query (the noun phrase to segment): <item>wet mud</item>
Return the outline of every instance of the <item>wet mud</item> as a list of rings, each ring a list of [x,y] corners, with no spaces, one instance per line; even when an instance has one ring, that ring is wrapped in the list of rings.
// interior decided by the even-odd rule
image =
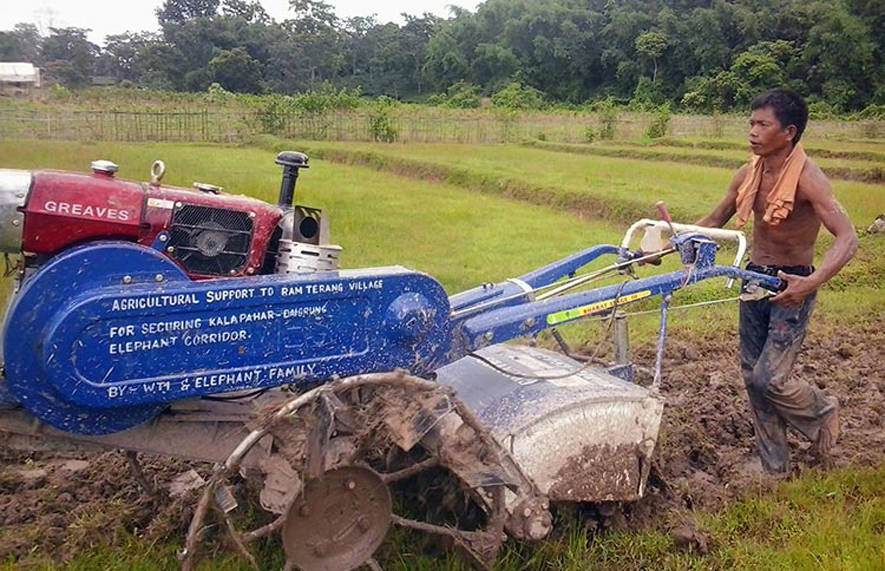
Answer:
[[[640,526],[663,521],[676,528],[695,510],[716,510],[748,493],[775,488],[781,481],[764,473],[755,450],[754,434],[747,397],[740,374],[737,341],[720,338],[690,344],[673,338],[668,342],[662,386],[666,400],[660,436],[648,485],[647,497],[630,508],[629,526]],[[809,332],[793,372],[794,376],[823,389],[828,396],[837,398],[841,406],[841,435],[826,467],[812,454],[811,443],[796,431],[789,429],[793,477],[811,468],[879,466],[885,458],[885,318],[863,324],[823,331],[813,329]],[[643,348],[637,351],[637,361],[652,362],[651,348]]]

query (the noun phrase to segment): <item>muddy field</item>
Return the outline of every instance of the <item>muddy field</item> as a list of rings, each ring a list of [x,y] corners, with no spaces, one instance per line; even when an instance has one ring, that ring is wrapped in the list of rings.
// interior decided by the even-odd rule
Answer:
[[[0,447],[0,558],[10,561],[42,554],[60,562],[92,547],[115,542],[128,532],[160,543],[185,531],[193,498],[169,499],[169,483],[192,468],[207,475],[209,467],[162,458],[141,457],[145,475],[157,492],[147,496],[131,473],[125,456],[119,452],[67,454],[13,452]],[[711,340],[690,344],[674,339],[669,342],[663,384],[667,402],[661,436],[646,498],[639,502],[607,513],[607,522],[618,527],[638,528],[656,525],[692,535],[692,513],[697,510],[715,510],[750,491],[771,488],[776,482],[762,475],[754,453],[753,434],[738,368],[735,341]],[[885,458],[885,379],[882,349],[885,344],[885,319],[863,325],[810,333],[794,374],[817,384],[842,402],[842,435],[833,459],[834,466],[875,466]],[[798,473],[814,464],[806,443],[793,435],[795,469]],[[636,362],[650,363],[652,349],[642,346],[635,351]]]
[[[634,525],[641,525],[662,517],[669,526],[678,527],[692,510],[714,510],[750,491],[776,486],[777,481],[763,474],[755,449],[752,423],[740,374],[735,342],[710,341],[692,345],[673,340],[668,346],[670,359],[665,359],[663,389],[668,399],[648,498],[633,507]],[[841,405],[841,436],[830,463],[834,467],[867,467],[879,465],[885,458],[885,371],[882,348],[885,344],[885,320],[880,319],[857,327],[836,329],[823,334],[812,330],[808,335],[793,374],[824,389],[828,395],[837,397]],[[790,432],[794,475],[818,464],[809,449],[809,442],[796,432]],[[651,359],[648,353],[639,357],[641,361]]]

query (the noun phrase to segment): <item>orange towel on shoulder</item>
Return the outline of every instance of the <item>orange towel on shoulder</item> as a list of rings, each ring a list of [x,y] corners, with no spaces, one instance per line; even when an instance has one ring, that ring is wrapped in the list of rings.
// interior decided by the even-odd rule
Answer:
[[[768,195],[763,221],[771,225],[776,225],[788,217],[793,208],[798,182],[806,161],[806,154],[800,142],[794,148],[783,164],[779,175],[773,187]],[[750,163],[745,179],[739,188],[736,201],[737,223],[738,228],[744,225],[752,213],[756,195],[762,180],[764,162],[761,156],[755,154]]]

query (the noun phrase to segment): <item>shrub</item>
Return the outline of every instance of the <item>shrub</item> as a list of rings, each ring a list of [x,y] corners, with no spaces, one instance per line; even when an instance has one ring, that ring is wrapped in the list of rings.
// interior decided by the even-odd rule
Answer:
[[[642,76],[639,79],[635,88],[633,97],[630,102],[630,106],[635,109],[645,111],[650,111],[664,104],[667,100],[661,82],[653,82],[649,77]]]
[[[825,119],[832,118],[838,115],[837,110],[830,104],[824,101],[815,101],[808,104],[809,118],[814,119]]]
[[[393,108],[397,105],[396,101],[386,96],[380,96],[376,101],[369,116],[369,129],[374,141],[390,143],[395,142],[398,132],[394,125]]]
[[[480,92],[479,87],[471,83],[462,80],[452,85],[448,88],[445,96],[443,105],[447,107],[467,109],[468,108],[476,108],[480,107]]]
[[[66,101],[72,99],[73,94],[71,90],[60,83],[57,83],[52,85],[49,89],[49,94],[51,99],[61,101]]]
[[[543,92],[532,87],[524,85],[519,82],[512,82],[494,94],[491,99],[494,106],[510,109],[541,109],[547,106]]]
[[[646,132],[646,136],[650,138],[660,138],[667,135],[669,124],[671,117],[671,111],[669,103],[665,103],[660,105],[655,112],[653,119]]]
[[[871,104],[862,110],[856,113],[852,117],[852,119],[863,120],[885,120],[885,104]]]
[[[618,111],[613,98],[609,97],[594,105],[598,111],[600,126],[598,135],[600,139],[609,140],[614,138],[618,116]]]
[[[447,98],[445,94],[439,93],[437,94],[433,94],[427,97],[426,102],[428,105],[435,106],[444,106],[447,102]]]
[[[205,96],[206,101],[213,103],[223,102],[229,99],[233,94],[220,85],[218,82],[213,82],[209,87]]]
[[[292,96],[292,106],[301,111],[314,113],[337,109],[353,109],[358,107],[362,104],[360,87],[352,89],[343,88],[337,91],[330,82],[323,82],[317,89],[299,93]]]
[[[266,102],[258,111],[256,115],[261,124],[263,133],[272,134],[281,134],[286,124],[288,118],[292,113],[291,97],[286,96],[272,95],[267,98]]]
[[[519,122],[519,115],[516,110],[507,108],[495,108],[495,115],[498,119],[501,130],[501,139],[506,142],[511,142],[517,139],[517,126]]]
[[[298,120],[309,121],[320,138],[324,137],[324,131],[328,124],[328,112],[338,109],[353,109],[363,104],[359,87],[351,90],[344,88],[337,90],[328,83],[324,83],[319,89],[295,94],[291,96],[273,94],[261,97],[242,95],[237,97],[253,98],[260,105],[256,115],[262,126],[262,132],[270,134],[283,134],[287,124]]]

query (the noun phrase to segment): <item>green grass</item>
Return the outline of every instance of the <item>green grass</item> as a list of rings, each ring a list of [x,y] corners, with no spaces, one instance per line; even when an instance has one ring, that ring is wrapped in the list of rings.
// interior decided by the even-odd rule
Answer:
[[[436,180],[442,180],[485,192],[502,194],[573,211],[585,217],[598,217],[624,224],[644,216],[655,217],[654,203],[664,199],[677,221],[694,221],[707,214],[722,197],[725,188],[733,175],[733,169],[564,153],[527,148],[520,145],[470,146],[468,151],[461,145],[431,144],[393,145],[358,143],[293,142],[287,144],[303,147],[321,157]],[[885,211],[885,193],[882,185],[843,181],[833,181],[834,192],[856,224],[866,226],[879,214]]]
[[[802,141],[806,151],[814,157],[842,158],[866,161],[881,162],[885,161],[885,153],[879,145],[885,144],[885,140],[870,139],[862,141],[856,141],[817,139],[804,136]],[[645,147],[674,147],[685,148],[740,151],[745,154],[750,151],[746,139],[706,139],[694,137],[681,137],[665,137],[654,139],[647,138],[630,141],[612,142],[616,145],[640,146]]]
[[[531,148],[585,155],[593,155],[617,158],[627,158],[651,161],[661,161],[706,166],[720,167],[734,170],[747,163],[749,154],[746,148],[725,149],[691,148],[680,146],[667,146],[663,145],[643,146],[612,142],[588,145],[584,144],[550,143],[539,141],[529,141],[523,144]],[[847,157],[843,156],[831,157],[825,152],[822,157],[812,152],[811,157],[823,170],[827,176],[834,179],[851,180],[873,183],[885,182],[885,155],[873,157],[869,155]]]

